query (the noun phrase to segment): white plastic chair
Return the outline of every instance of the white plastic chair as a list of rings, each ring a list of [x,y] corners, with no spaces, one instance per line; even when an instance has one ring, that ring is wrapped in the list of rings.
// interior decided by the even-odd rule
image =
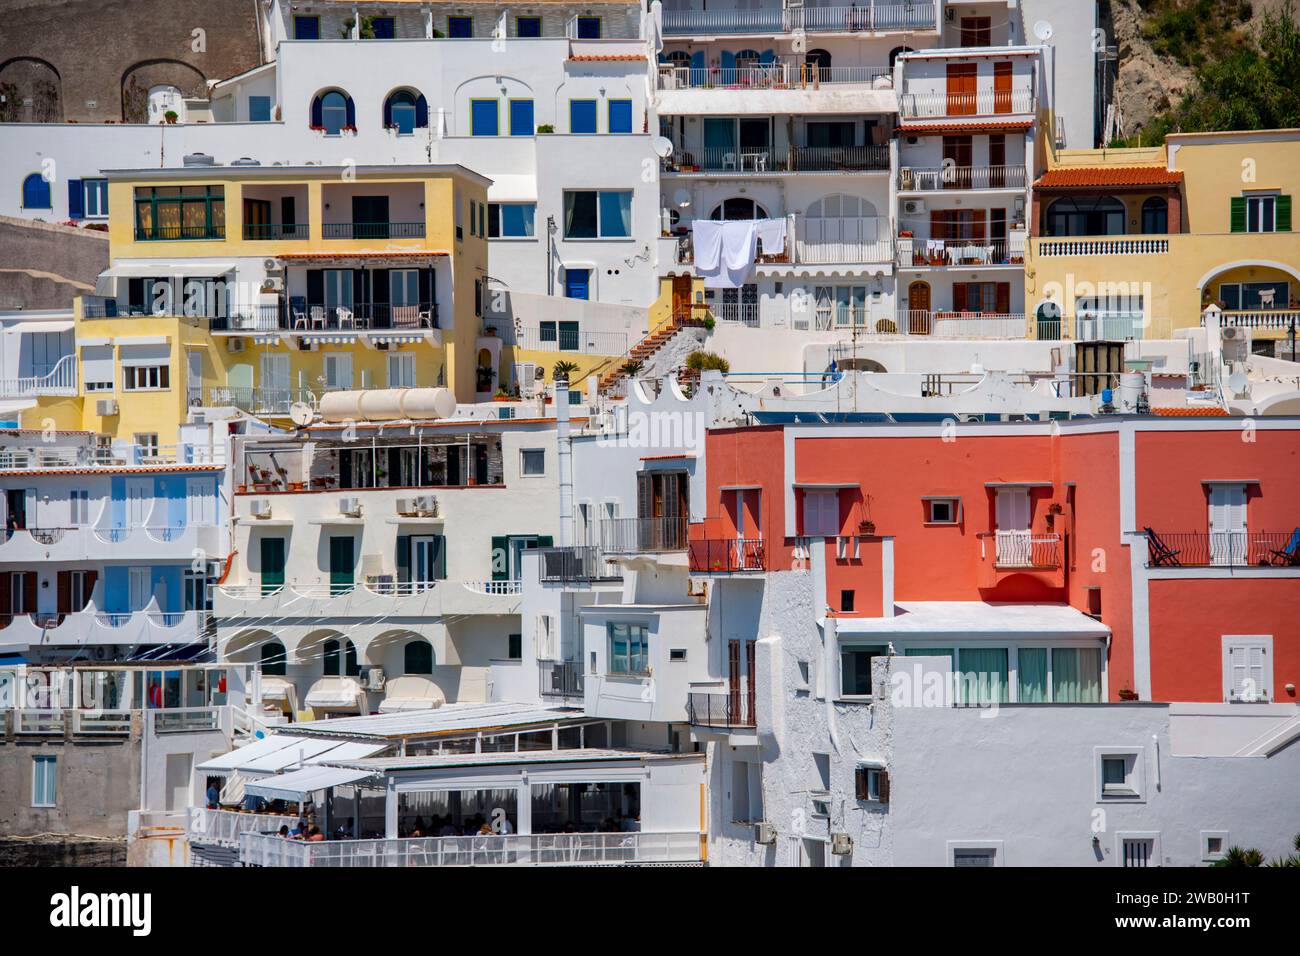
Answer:
[[[341,329],[346,326],[355,329],[356,325],[353,312],[345,307],[340,306],[336,308],[337,327]]]
[[[722,168],[735,170],[737,167],[737,158],[735,153],[729,153],[724,153],[723,157]]]

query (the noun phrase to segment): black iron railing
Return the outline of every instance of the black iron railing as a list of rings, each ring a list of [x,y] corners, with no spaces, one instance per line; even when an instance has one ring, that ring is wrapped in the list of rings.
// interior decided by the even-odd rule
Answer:
[[[762,539],[708,539],[691,541],[688,546],[689,570],[693,573],[732,573],[748,571],[763,571],[766,567],[766,555],[765,544]]]
[[[689,723],[694,726],[715,727],[755,727],[754,702],[748,695],[737,692],[693,692],[688,694],[687,706]]]
[[[580,663],[572,661],[538,660],[539,669],[540,695],[544,698],[570,698],[583,696],[584,691],[583,676]]]
[[[1152,567],[1300,567],[1300,527],[1292,531],[1272,532],[1243,530],[1239,531],[1176,533],[1156,532],[1147,528],[1148,557],[1147,564]]]
[[[598,546],[570,546],[569,547],[547,548],[540,550],[541,568],[541,581],[546,582],[579,582],[605,580],[616,580],[621,577],[617,566],[607,561]]]
[[[309,225],[305,223],[287,224],[245,223],[243,227],[243,237],[247,240],[304,240],[309,238]]]
[[[326,239],[386,239],[423,238],[425,234],[425,222],[383,222],[381,223],[323,223],[322,228],[322,236]]]

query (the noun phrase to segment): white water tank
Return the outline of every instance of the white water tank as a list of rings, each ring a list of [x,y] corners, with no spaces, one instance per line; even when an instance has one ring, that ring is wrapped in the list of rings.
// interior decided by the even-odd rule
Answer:
[[[1124,372],[1119,377],[1119,385],[1117,397],[1119,412],[1128,414],[1137,413],[1145,388],[1145,375],[1140,372]]]
[[[402,390],[401,407],[403,414],[410,419],[433,419],[448,418],[454,415],[457,405],[454,393],[446,388],[411,388]]]
[[[358,392],[357,406],[361,419],[368,421],[382,421],[399,419],[405,417],[402,412],[402,393],[405,389],[377,389]]]
[[[428,420],[452,417],[456,409],[455,396],[448,388],[420,388],[384,389],[327,392],[320,398],[319,409],[322,420],[329,422],[355,421]]]

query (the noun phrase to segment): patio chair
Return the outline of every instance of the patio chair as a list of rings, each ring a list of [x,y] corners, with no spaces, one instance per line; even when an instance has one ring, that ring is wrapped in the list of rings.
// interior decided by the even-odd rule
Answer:
[[[1291,538],[1284,549],[1271,551],[1269,563],[1275,566],[1286,566],[1293,567],[1300,566],[1300,526],[1293,530]]]
[[[345,307],[340,306],[336,308],[336,316],[337,326],[340,330],[346,326],[356,329],[356,324],[353,312]]]
[[[1176,567],[1182,565],[1177,556],[1181,551],[1171,549],[1163,543],[1157,534],[1149,526],[1143,529],[1147,538],[1149,551],[1149,565],[1157,567]]]

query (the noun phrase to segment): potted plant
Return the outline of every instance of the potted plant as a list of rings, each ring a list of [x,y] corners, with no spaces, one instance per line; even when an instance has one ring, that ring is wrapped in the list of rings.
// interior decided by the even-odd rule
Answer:
[[[569,380],[572,375],[578,371],[579,367],[576,363],[568,360],[560,360],[552,367],[553,379],[557,380],[562,379]]]
[[[1138,693],[1130,688],[1126,685],[1119,690],[1118,695],[1122,701],[1137,701],[1140,699]]]
[[[164,117],[167,124],[171,125],[175,125],[179,118],[179,114],[173,110],[169,110],[164,113]]]
[[[553,124],[541,124],[536,129],[536,134],[550,134],[554,133],[554,128]]]
[[[871,519],[864,519],[859,522],[858,530],[860,534],[869,536],[875,534],[876,527],[874,523]]]

